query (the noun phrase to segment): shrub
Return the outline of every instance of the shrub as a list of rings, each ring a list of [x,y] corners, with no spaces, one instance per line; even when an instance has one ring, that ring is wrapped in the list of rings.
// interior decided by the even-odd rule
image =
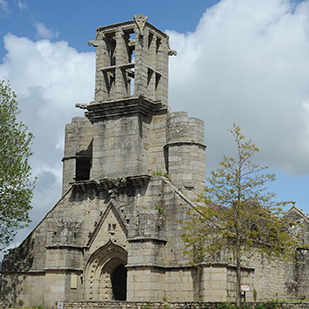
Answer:
[[[255,303],[257,299],[257,292],[255,288],[253,291],[253,296]]]
[[[222,304],[218,306],[217,305],[217,309],[236,309],[237,307],[233,305],[225,303],[223,304]]]

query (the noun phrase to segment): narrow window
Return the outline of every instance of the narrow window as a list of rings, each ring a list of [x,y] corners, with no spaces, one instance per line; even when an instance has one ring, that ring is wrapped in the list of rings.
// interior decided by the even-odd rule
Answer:
[[[88,180],[90,179],[90,175],[91,159],[89,158],[77,158],[76,161],[76,175],[75,180],[78,181],[84,180]]]

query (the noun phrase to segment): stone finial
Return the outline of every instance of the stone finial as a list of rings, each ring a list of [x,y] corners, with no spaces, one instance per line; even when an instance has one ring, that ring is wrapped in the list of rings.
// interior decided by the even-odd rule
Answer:
[[[139,15],[134,15],[134,20],[138,27],[141,32],[142,36],[143,35],[143,31],[148,17],[143,15],[144,14],[137,14]]]

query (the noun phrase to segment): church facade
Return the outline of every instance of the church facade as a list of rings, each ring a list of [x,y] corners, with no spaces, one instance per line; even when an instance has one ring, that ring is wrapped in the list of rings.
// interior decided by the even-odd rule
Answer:
[[[194,207],[194,198],[203,191],[205,183],[205,166],[204,123],[200,119],[189,117],[186,112],[173,112],[168,105],[168,57],[177,53],[169,48],[169,37],[146,21],[147,17],[135,14],[133,21],[98,28],[95,40],[88,43],[96,48],[95,96],[93,103],[76,105],[85,110],[85,116],[73,118],[65,130],[65,151],[63,161],[63,193],[61,198],[18,248],[10,251],[3,260],[2,281],[2,300],[11,305],[22,304],[26,306],[42,305],[50,308],[55,301],[76,300],[98,301],[111,300],[146,301],[234,301],[236,292],[235,285],[236,279],[234,261],[223,256],[215,263],[206,264],[199,268],[192,267],[188,258],[182,253],[183,244],[181,236],[184,230],[179,222],[188,220],[188,211]],[[291,263],[279,264],[274,268],[261,257],[253,261],[246,261],[242,267],[244,283],[249,284],[251,291],[247,296],[248,301],[253,299],[253,288],[257,291],[259,300],[307,297],[307,258],[304,250],[302,263],[297,267]],[[308,224],[308,218],[294,206],[290,211],[290,215],[303,224]]]

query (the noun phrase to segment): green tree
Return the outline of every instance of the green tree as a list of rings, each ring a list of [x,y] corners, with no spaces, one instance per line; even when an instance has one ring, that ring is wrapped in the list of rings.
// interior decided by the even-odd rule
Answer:
[[[241,132],[240,127],[234,124],[233,129],[229,130],[234,136],[237,148],[237,154],[236,158],[224,156],[219,168],[212,172],[208,180],[209,184],[205,189],[205,193],[199,199],[196,208],[191,211],[191,220],[186,222],[183,237],[185,244],[184,252],[192,257],[193,262],[196,266],[203,262],[212,262],[218,254],[225,253],[235,257],[237,285],[236,296],[237,306],[240,302],[241,263],[244,258],[250,258],[257,252],[262,253],[271,260],[277,259],[281,260],[288,258],[292,259],[297,243],[297,235],[289,234],[289,227],[292,223],[284,214],[283,207],[289,202],[274,202],[275,193],[268,193],[266,185],[270,182],[275,180],[275,174],[267,173],[268,166],[262,166],[252,163],[251,158],[259,150],[251,140],[247,141]]]
[[[29,216],[29,212],[31,208],[31,201],[33,193],[34,181],[31,177],[31,168],[28,161],[29,157],[32,155],[30,147],[33,140],[33,135],[29,133],[27,128],[22,122],[18,121],[17,116],[20,112],[16,98],[16,95],[5,81],[0,81],[0,250],[7,246],[12,240],[16,234],[18,229],[23,228],[30,222]]]

